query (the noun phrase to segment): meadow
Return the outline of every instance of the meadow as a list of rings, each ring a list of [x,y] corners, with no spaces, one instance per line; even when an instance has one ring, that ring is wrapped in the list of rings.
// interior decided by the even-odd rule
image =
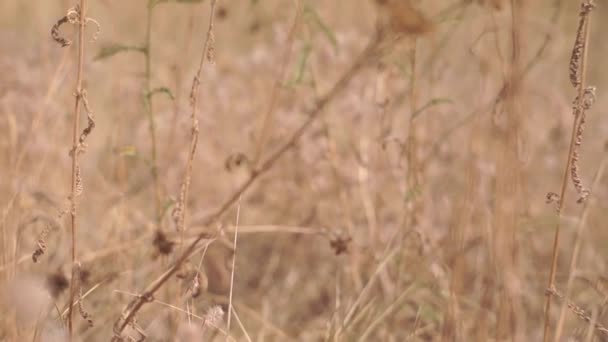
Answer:
[[[238,0],[1,0],[0,5],[0,341],[608,341],[608,233],[603,199],[608,199],[608,120],[602,117],[608,106],[608,75],[601,66],[608,53],[604,35],[608,27],[606,1],[524,0]]]

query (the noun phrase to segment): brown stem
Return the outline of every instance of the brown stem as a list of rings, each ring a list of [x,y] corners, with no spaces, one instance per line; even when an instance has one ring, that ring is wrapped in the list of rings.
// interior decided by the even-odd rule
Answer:
[[[577,135],[583,116],[581,111],[576,110],[577,106],[582,106],[586,84],[586,64],[589,33],[588,25],[588,20],[582,28],[584,31],[584,39],[580,67],[580,83],[578,86],[578,100],[575,104],[574,117],[568,155],[563,175],[558,204],[558,218],[554,238],[552,253],[552,258],[548,284],[547,288],[550,290],[555,288],[555,277],[557,265],[557,261],[559,252],[559,244],[561,225],[561,221],[565,200],[566,187],[568,182],[569,174],[573,159],[573,153],[575,148]],[[552,296],[549,292],[546,296],[544,308],[544,333],[543,341],[548,342],[550,338],[549,334],[550,318],[550,313]],[[561,328],[558,327],[555,337],[556,341],[559,337]]]
[[[301,1],[296,1],[296,12],[293,24],[288,35],[282,63],[271,94],[268,108],[263,117],[256,148],[255,149],[252,161],[252,166],[256,167],[262,156],[263,151],[272,130],[273,118],[278,97],[279,92],[286,75],[287,67],[291,58],[296,31],[299,24],[302,11],[301,6]]]
[[[76,89],[73,125],[72,148],[71,159],[72,157],[72,175],[71,194],[70,198],[71,204],[71,257],[72,267],[70,283],[69,303],[68,312],[68,319],[69,340],[71,341],[73,337],[73,305],[76,288],[76,274],[77,270],[76,265],[76,242],[77,222],[76,201],[78,182],[78,168],[79,126],[83,88],[82,84],[83,82],[85,32],[86,16],[86,0],[80,0],[79,26],[78,41],[78,59]]]

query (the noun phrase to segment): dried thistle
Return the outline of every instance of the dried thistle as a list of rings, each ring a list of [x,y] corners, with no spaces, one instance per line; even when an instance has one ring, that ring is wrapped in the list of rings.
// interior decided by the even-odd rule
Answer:
[[[157,230],[153,242],[153,244],[157,251],[160,255],[168,255],[172,253],[175,244],[174,242],[169,240],[163,232],[159,230]]]
[[[338,235],[331,239],[330,240],[330,246],[334,251],[335,255],[339,255],[344,253],[348,253],[348,249],[351,242],[352,242],[352,238],[349,236],[347,236]]]
[[[215,305],[208,309],[203,319],[202,323],[203,327],[217,327],[223,319],[225,313],[221,306],[217,305]]]
[[[46,282],[47,286],[52,297],[56,299],[59,295],[67,289],[69,285],[69,281],[63,272],[59,269],[54,272],[48,275],[47,274]]]

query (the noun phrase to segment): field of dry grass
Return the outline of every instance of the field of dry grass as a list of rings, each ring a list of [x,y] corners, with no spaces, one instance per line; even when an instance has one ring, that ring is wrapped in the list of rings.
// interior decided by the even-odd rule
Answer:
[[[443,0],[241,0],[97,0],[1,0],[0,5],[0,341],[608,341],[608,232],[606,228],[608,121],[601,115],[608,106],[608,78],[601,65],[608,54],[604,33],[608,28],[608,13],[605,1]]]

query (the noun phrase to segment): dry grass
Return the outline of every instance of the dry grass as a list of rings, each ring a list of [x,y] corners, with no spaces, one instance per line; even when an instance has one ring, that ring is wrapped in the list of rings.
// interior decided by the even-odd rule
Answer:
[[[606,341],[608,291],[605,216],[606,121],[600,114],[608,101],[601,91],[608,84],[601,62],[608,54],[602,43],[607,18],[603,3],[560,1],[363,0],[341,1],[154,1],[32,1],[4,0],[0,6],[0,249],[0,341],[191,341],[550,341]]]

